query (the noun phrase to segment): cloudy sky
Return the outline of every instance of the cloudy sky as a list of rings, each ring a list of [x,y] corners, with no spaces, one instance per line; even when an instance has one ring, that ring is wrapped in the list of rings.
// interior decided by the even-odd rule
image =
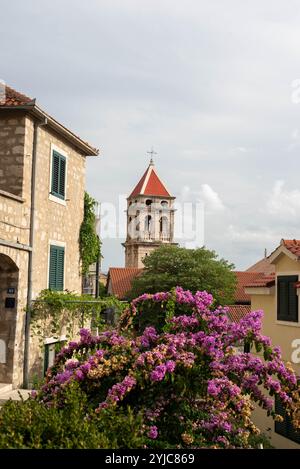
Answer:
[[[155,159],[158,172],[171,192],[181,201],[204,203],[204,243],[242,270],[262,257],[265,248],[273,250],[282,237],[300,238],[300,186],[299,175],[300,133],[300,4],[298,0],[209,0],[89,0],[85,2],[76,0],[25,0],[0,0],[1,27],[0,32],[0,78],[19,91],[36,98],[39,105],[101,151],[100,158],[90,158],[87,164],[87,190],[102,203],[117,203],[120,195],[129,194],[148,164],[147,150],[153,145],[158,154]],[[104,270],[110,265],[124,265],[123,249],[118,238],[103,242]]]

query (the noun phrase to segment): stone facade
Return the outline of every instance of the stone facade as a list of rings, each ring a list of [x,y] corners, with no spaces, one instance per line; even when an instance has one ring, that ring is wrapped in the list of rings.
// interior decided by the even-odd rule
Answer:
[[[30,247],[31,180],[33,155],[34,117],[22,111],[1,110],[0,121],[0,299],[0,382],[7,382],[17,386],[21,385],[23,380],[24,331],[28,281],[28,263]],[[35,196],[35,226],[32,250],[32,299],[36,298],[42,290],[48,288],[49,276],[49,258],[50,244],[65,247],[64,289],[80,293],[82,284],[79,248],[79,230],[83,218],[85,179],[85,153],[47,124],[38,128],[37,137]],[[51,183],[52,153],[54,148],[66,157],[66,185],[65,200],[50,195]],[[30,349],[30,370],[42,369],[43,354],[36,341],[32,339]],[[14,304],[6,298],[15,297],[15,307],[6,308],[8,304]]]
[[[25,141],[25,113],[14,112],[10,112],[5,115],[2,115],[0,121],[0,189],[11,193],[18,196],[22,197],[24,188],[23,185],[25,178],[25,167],[27,161],[24,157]]]
[[[125,250],[125,268],[144,268],[143,260],[162,244],[174,244],[174,217],[175,211],[174,204],[175,198],[169,194],[155,172],[152,159],[146,172],[132,193],[127,200],[127,236],[124,244]]]

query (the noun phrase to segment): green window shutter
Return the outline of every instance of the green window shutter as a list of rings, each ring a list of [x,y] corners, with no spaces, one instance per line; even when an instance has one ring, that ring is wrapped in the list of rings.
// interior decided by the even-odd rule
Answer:
[[[49,289],[52,290],[56,290],[56,282],[57,262],[57,255],[56,246],[50,246],[50,253],[49,272]]]
[[[281,422],[275,422],[275,432],[299,444],[300,444],[300,432],[294,428],[291,418],[287,415],[279,397],[276,394],[275,401],[275,413],[283,417],[283,421]]]
[[[53,152],[52,163],[52,179],[51,190],[52,194],[57,195],[58,195],[59,191],[59,167],[60,163],[59,154],[55,152]]]
[[[64,288],[64,254],[65,256],[64,248],[60,247],[57,252],[57,280],[56,278],[57,290],[58,290],[62,291]]]
[[[297,275],[292,278],[294,279],[289,282],[289,297],[288,295],[289,301],[289,307],[288,311],[289,315],[289,320],[294,322],[298,322],[298,298],[297,291],[295,285],[295,284],[298,280],[298,279]]]
[[[64,199],[65,197],[66,170],[66,158],[55,151],[53,151],[52,162],[52,176],[51,189],[51,193],[57,197]]]
[[[277,319],[285,321],[298,322],[298,297],[296,289],[295,284],[298,280],[298,276],[278,276],[277,281]]]
[[[66,170],[66,159],[62,157],[60,159],[60,168],[59,187],[59,193],[62,198],[65,198],[65,188]]]
[[[45,376],[49,366],[49,344],[46,344],[44,348],[44,376]]]
[[[64,288],[64,261],[65,251],[64,247],[56,246],[51,245],[50,248],[49,276],[49,290],[55,290],[62,291]]]

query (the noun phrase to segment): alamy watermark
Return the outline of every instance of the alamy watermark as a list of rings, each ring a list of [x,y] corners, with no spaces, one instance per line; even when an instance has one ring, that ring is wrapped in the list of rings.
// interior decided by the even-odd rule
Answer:
[[[291,347],[295,350],[292,352],[291,359],[292,363],[299,364],[300,362],[300,339],[294,339],[291,344]]]
[[[184,202],[165,200],[138,200],[127,203],[126,195],[119,195],[118,202],[115,204],[111,202],[102,202],[100,208],[99,213],[100,223],[99,232],[101,239],[129,239],[133,240],[154,242],[159,241],[167,243],[178,242],[188,248],[199,247],[204,246],[204,204],[202,201],[190,202]]]

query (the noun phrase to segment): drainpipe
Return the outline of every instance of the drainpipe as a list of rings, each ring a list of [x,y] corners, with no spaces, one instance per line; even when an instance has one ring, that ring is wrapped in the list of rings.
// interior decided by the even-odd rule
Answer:
[[[32,293],[33,250],[34,245],[35,225],[35,200],[36,178],[37,153],[38,131],[39,127],[47,124],[47,118],[42,122],[34,120],[33,146],[32,153],[31,189],[31,199],[30,222],[29,245],[32,249],[28,253],[28,276],[27,299],[26,310],[25,325],[24,354],[23,377],[23,387],[28,389],[29,381],[29,354],[30,332],[31,313]]]

